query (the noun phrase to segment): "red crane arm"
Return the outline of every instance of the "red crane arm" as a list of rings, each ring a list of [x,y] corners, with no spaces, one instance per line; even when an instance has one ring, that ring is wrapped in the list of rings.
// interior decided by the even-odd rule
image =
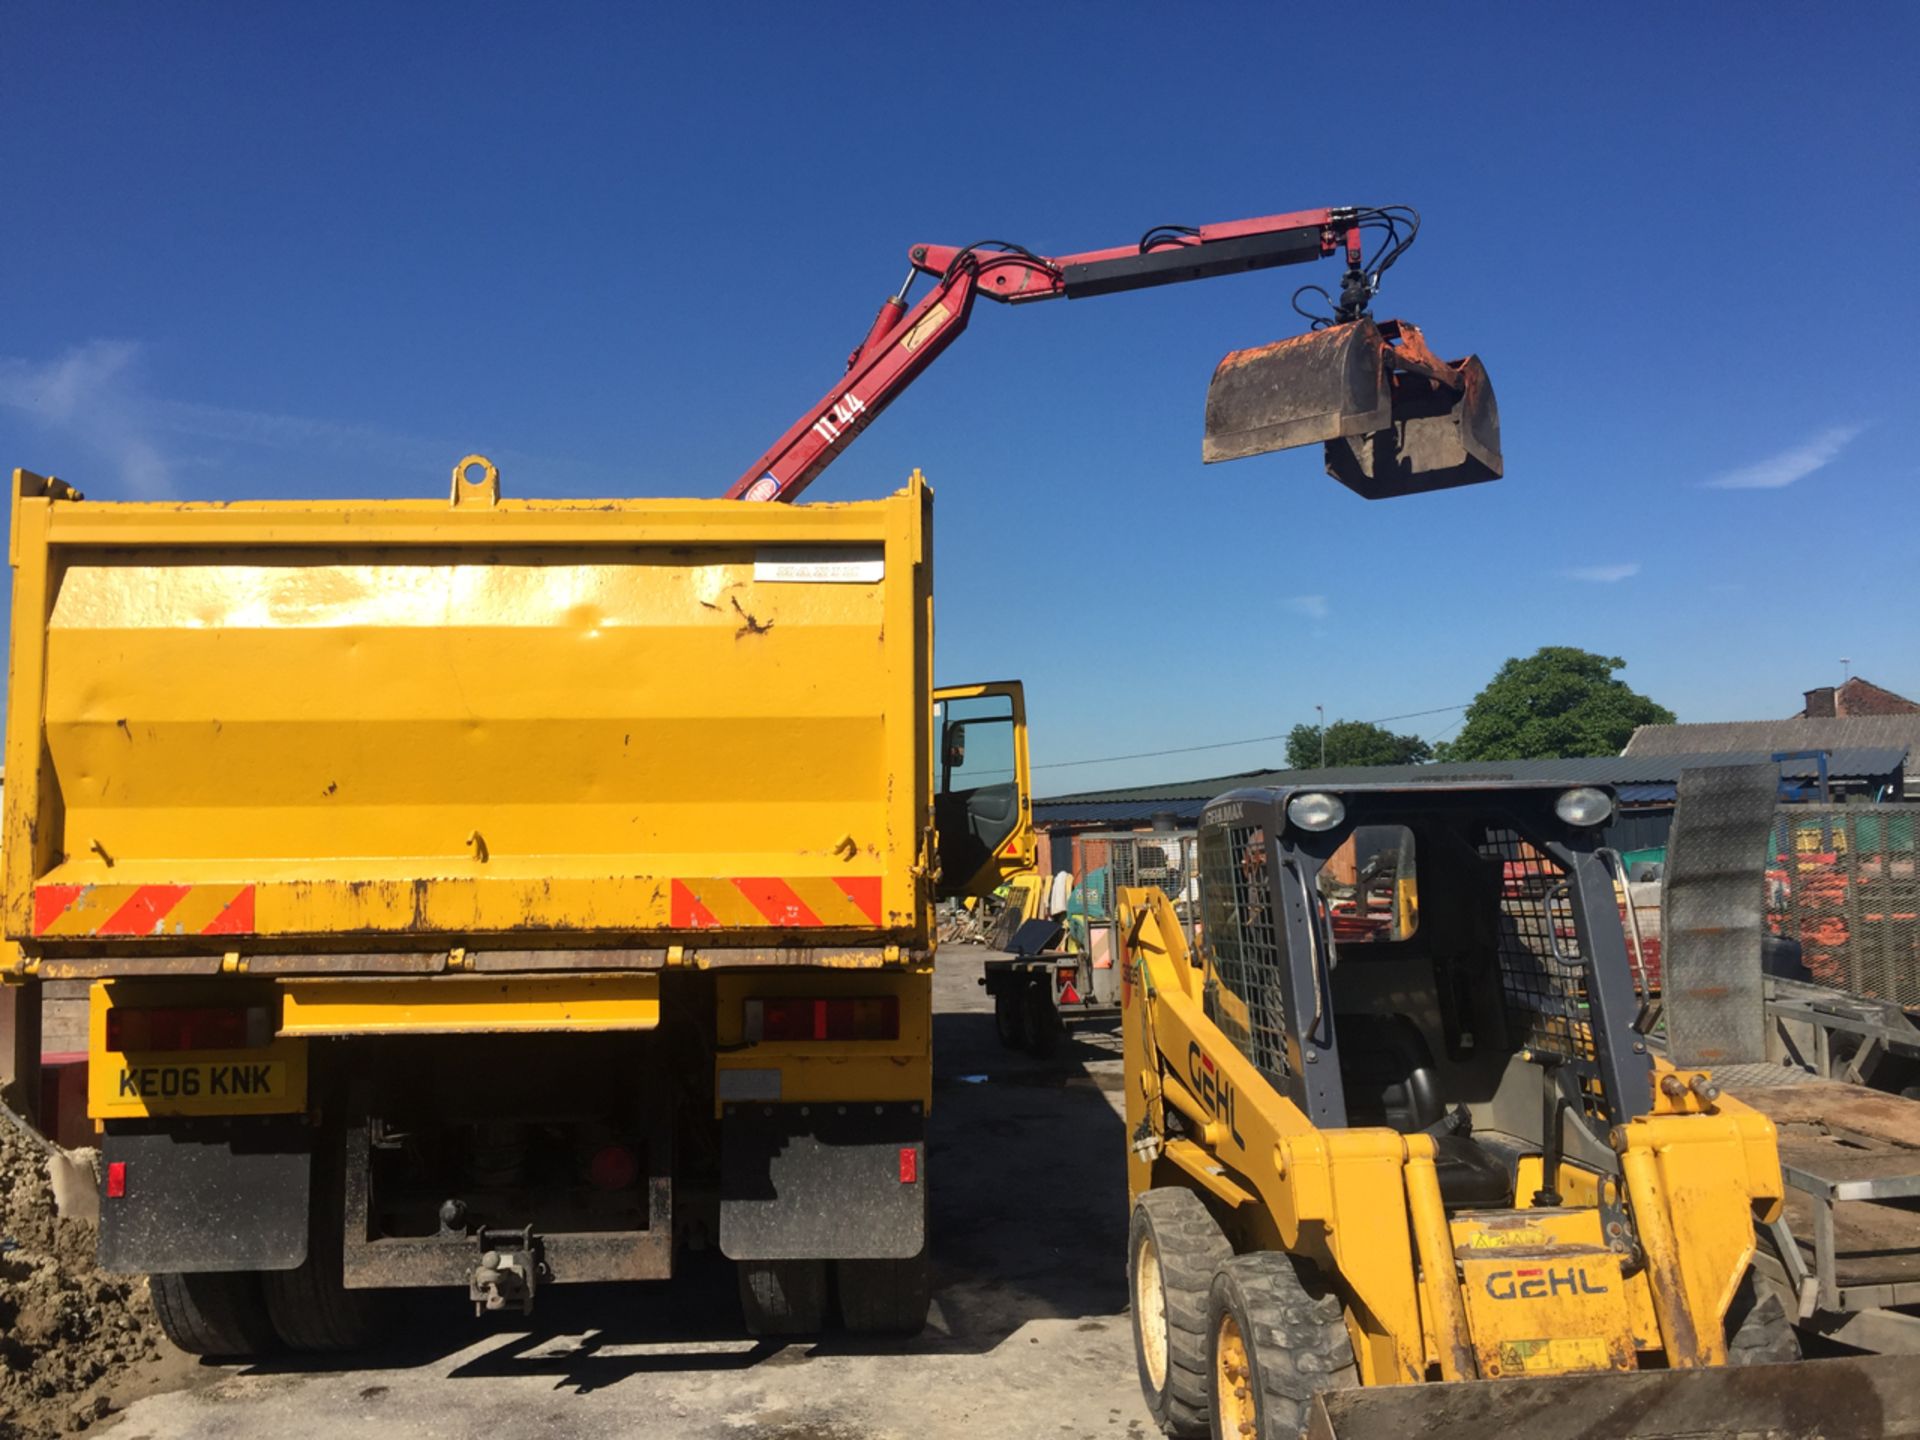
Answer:
[[[978,295],[1007,304],[1093,296],[1319,259],[1346,247],[1350,270],[1360,266],[1359,214],[1351,209],[1318,209],[1193,228],[1164,227],[1148,232],[1137,245],[1048,258],[992,240],[965,247],[914,246],[907,286],[884,303],[865,337],[849,358],[846,375],[731,486],[727,498],[791,501],[964,330]],[[920,273],[936,277],[935,287],[909,309],[905,295]]]

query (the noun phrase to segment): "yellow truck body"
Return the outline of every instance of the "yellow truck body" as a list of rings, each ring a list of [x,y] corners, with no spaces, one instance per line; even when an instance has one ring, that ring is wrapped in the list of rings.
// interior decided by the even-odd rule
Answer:
[[[931,492],[919,475],[881,501],[795,506],[688,500],[503,500],[490,463],[458,465],[447,500],[89,503],[62,482],[15,472],[11,550],[14,590],[5,790],[5,933],[17,979],[91,979],[89,1106],[106,1153],[101,1263],[163,1276],[162,1318],[190,1349],[331,1348],[362,1333],[355,1295],[380,1286],[465,1283],[476,1306],[529,1305],[538,1283],[668,1276],[677,1246],[713,1244],[739,1264],[749,1324],[763,1333],[818,1328],[830,1292],[856,1330],[917,1329],[926,1306],[924,1118],[931,1101],[932,914],[936,894],[990,885],[1032,862],[1022,702],[1015,684],[932,689]]]
[[[6,793],[7,937],[45,951],[48,973],[85,973],[84,955],[137,955],[139,967],[192,971],[191,957],[254,949],[291,971],[301,950],[355,948],[327,972],[393,970],[395,958],[460,941],[474,966],[520,968],[526,952],[622,936],[607,964],[659,963],[671,945],[721,949],[796,937],[898,959],[930,948],[930,494],[921,481],[881,502],[786,507],[685,500],[584,502],[498,500],[113,505],[59,500],[25,474],[16,481],[12,544],[15,583]]]

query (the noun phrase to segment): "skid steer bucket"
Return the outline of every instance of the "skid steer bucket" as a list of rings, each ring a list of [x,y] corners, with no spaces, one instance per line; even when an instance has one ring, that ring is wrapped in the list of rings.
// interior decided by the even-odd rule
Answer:
[[[1500,478],[1502,471],[1497,409],[1485,369],[1476,356],[1450,363],[1435,359],[1417,328],[1406,322],[1361,320],[1226,356],[1216,369],[1207,398],[1203,460],[1209,463],[1323,442],[1329,473],[1368,499],[1385,498]]]
[[[1422,1440],[1485,1440],[1488,1436],[1513,1435],[1532,1440],[1865,1440],[1869,1437],[1920,1437],[1920,1367],[1911,1356],[1883,1355],[1746,1366],[1366,1387],[1320,1395],[1313,1402],[1307,1440],[1367,1440],[1380,1436],[1418,1436]]]

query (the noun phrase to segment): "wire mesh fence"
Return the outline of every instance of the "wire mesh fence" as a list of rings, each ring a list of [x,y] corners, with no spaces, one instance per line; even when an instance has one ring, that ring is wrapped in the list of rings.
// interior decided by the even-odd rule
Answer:
[[[1915,832],[1920,831],[1920,807],[1799,804],[1780,807],[1773,824],[1766,887],[1768,928],[1801,943],[1803,961],[1813,982],[1911,1007],[1920,1006],[1920,871]]]

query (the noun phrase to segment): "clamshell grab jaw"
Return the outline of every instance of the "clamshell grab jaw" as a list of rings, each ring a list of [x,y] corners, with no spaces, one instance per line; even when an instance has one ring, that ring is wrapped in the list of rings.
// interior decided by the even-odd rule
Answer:
[[[1202,460],[1211,463],[1315,443],[1324,444],[1328,473],[1368,499],[1387,498],[1497,479],[1503,472],[1497,406],[1485,367],[1475,356],[1448,363],[1434,357],[1417,327],[1402,321],[1375,322],[1363,319],[1257,348],[1229,353],[1216,369],[1208,394]]]

